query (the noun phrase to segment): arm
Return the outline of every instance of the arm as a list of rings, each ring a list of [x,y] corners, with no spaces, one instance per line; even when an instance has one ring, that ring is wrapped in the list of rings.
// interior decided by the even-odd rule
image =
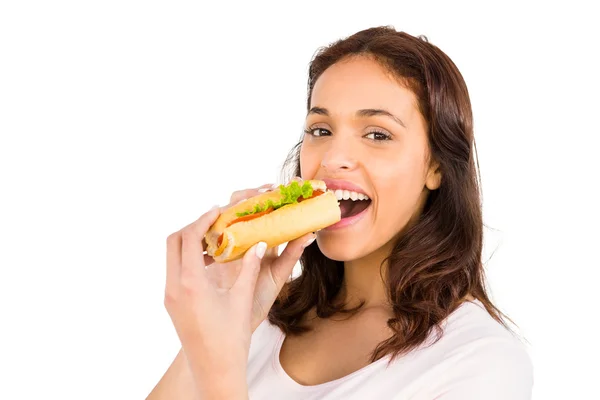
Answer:
[[[214,207],[193,223],[170,235],[167,240],[167,272],[165,294],[165,305],[183,347],[170,367],[146,400],[175,399],[221,399],[243,400],[248,398],[246,374],[250,343],[252,334],[266,315],[303,251],[315,239],[312,233],[289,242],[281,255],[277,257],[277,248],[266,254],[266,243],[260,242],[247,251],[241,259],[225,264],[219,264],[203,253],[204,238],[222,210]],[[209,271],[235,270],[234,280],[223,287],[220,279],[214,279]]]
[[[183,348],[178,353],[174,360],[163,376],[145,400],[197,400],[201,399],[196,386],[196,381],[204,382],[204,379],[195,379]],[[221,373],[217,378],[213,378],[211,384],[205,385],[213,388],[216,393],[214,395],[209,391],[205,391],[205,395],[210,398],[223,398],[226,393],[229,398],[241,399],[246,398],[247,388],[245,384],[244,376],[240,377],[235,374]],[[204,372],[200,372],[199,376],[206,375],[211,375]]]
[[[183,349],[181,349],[168,369],[149,395],[145,400],[165,400],[169,399],[188,400],[197,400],[198,398],[192,375]]]

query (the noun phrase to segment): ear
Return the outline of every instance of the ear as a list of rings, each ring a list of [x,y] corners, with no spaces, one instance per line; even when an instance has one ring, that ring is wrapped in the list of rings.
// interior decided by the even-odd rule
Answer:
[[[442,176],[440,168],[439,163],[432,161],[428,170],[425,182],[425,186],[430,190],[434,190],[438,189],[441,183]]]

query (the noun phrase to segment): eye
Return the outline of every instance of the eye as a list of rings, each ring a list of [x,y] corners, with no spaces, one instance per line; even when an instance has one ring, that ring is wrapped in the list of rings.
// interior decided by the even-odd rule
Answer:
[[[383,141],[390,140],[392,136],[386,133],[377,131],[374,131],[367,134],[368,135],[365,136],[374,141]]]
[[[328,130],[323,128],[310,128],[304,131],[307,134],[317,137],[326,136],[330,136],[331,134],[332,133]]]

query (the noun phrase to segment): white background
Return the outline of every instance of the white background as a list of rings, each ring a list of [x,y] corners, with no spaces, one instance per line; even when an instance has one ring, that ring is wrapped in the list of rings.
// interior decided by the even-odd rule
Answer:
[[[388,24],[414,35],[424,34],[454,60],[465,77],[471,93],[483,183],[486,230],[486,260],[494,252],[487,265],[493,298],[517,323],[530,344],[535,370],[534,399],[588,399],[597,396],[598,335],[592,328],[598,313],[598,210],[599,78],[597,13],[582,2],[570,1],[557,4],[465,2],[318,2],[228,3],[183,1],[12,1],[0,4],[0,327],[0,399],[143,399],[165,371],[180,346],[163,304],[166,236],[197,218],[214,204],[225,204],[231,191],[275,181],[288,150],[300,136],[305,110],[307,65],[318,47],[367,27]]]

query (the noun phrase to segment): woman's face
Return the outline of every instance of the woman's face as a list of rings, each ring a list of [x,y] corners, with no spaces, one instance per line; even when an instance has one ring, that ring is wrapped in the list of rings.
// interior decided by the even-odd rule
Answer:
[[[358,260],[379,251],[388,255],[395,238],[419,215],[429,190],[437,188],[441,178],[435,164],[430,162],[426,124],[419,111],[416,97],[376,61],[366,57],[355,57],[337,63],[326,70],[318,79],[314,87],[300,154],[301,175],[302,179],[321,179],[326,181],[330,189],[349,190],[350,199],[341,201],[342,219],[338,224],[320,231],[317,236],[319,248],[329,258],[340,261]],[[364,195],[352,196],[352,188],[356,192],[366,194],[370,200],[361,200]]]

